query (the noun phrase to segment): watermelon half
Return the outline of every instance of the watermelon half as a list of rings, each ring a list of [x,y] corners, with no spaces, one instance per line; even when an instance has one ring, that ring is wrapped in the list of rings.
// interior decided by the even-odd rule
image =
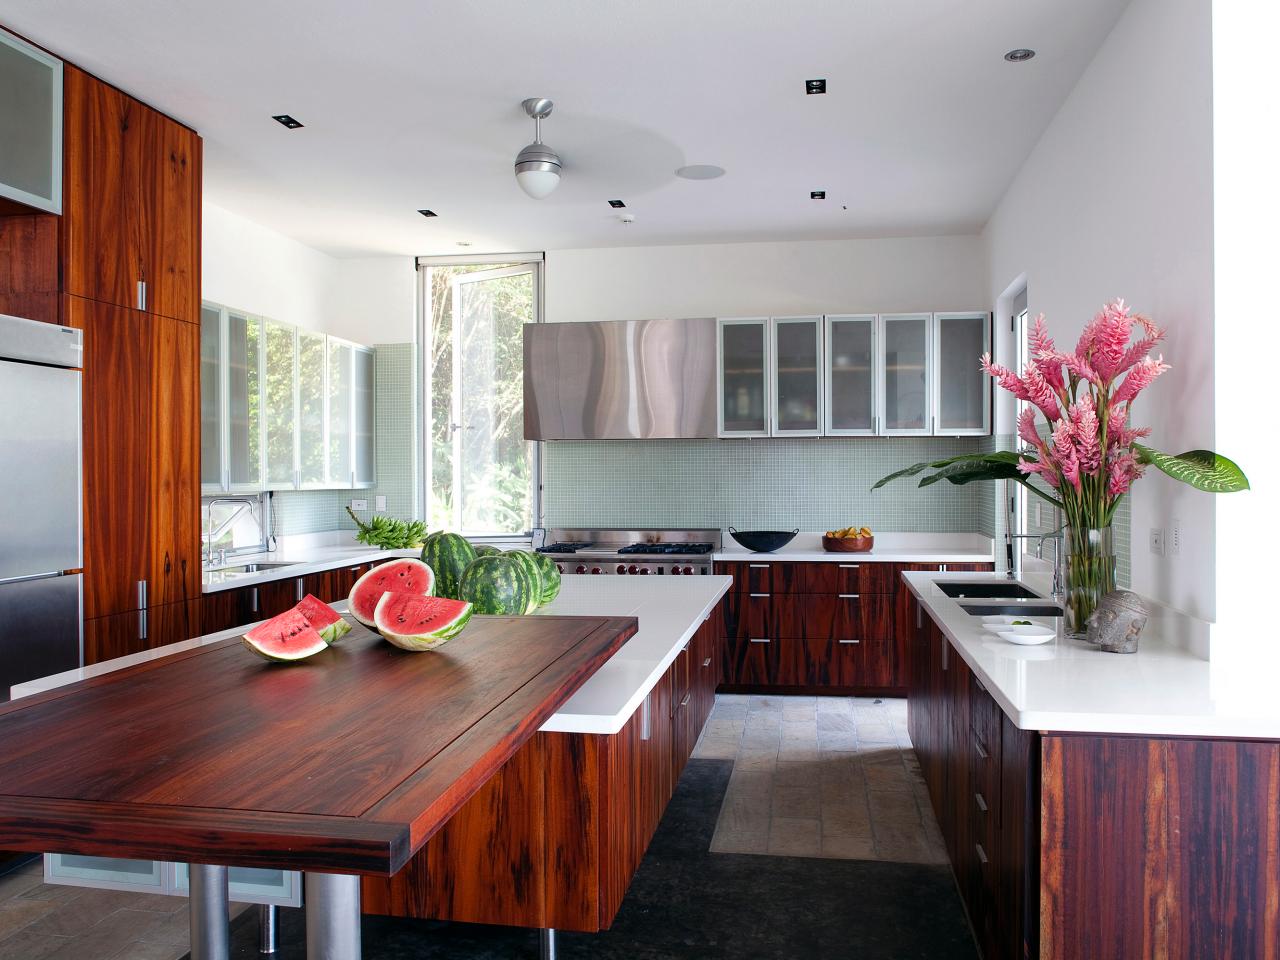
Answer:
[[[394,592],[383,594],[376,605],[375,616],[376,628],[385,639],[399,648],[415,652],[430,650],[442,645],[462,631],[471,617],[473,608],[470,603],[445,598]]]
[[[421,595],[433,594],[436,581],[435,575],[430,567],[417,559],[404,558],[377,565],[360,577],[353,586],[348,598],[350,612],[359,622],[368,627],[376,628],[374,615],[378,602],[384,594],[391,592]]]
[[[479,557],[467,567],[460,584],[460,598],[473,604],[477,613],[488,615],[522,615],[527,612],[530,602],[535,603],[534,584],[525,565],[509,553]]]
[[[433,570],[436,580],[436,594],[442,597],[453,599],[459,599],[458,588],[462,575],[468,565],[476,559],[476,551],[464,537],[455,533],[443,533],[427,539],[420,558]]]
[[[308,622],[319,634],[326,643],[331,644],[342,638],[351,628],[350,624],[330,606],[313,595],[309,594],[292,609],[301,612]]]
[[[298,609],[294,608],[258,625],[242,637],[243,642],[256,653],[269,660],[279,662],[292,662],[301,660],[328,649],[328,644]]]

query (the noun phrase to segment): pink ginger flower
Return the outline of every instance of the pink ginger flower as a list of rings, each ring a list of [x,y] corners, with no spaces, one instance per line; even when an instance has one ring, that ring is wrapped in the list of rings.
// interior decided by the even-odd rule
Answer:
[[[1016,469],[1027,475],[1038,474],[1052,487],[1057,489],[1061,483],[1055,470],[1046,462],[1037,462],[1020,459]]]
[[[1043,312],[1037,315],[1028,334],[1028,342],[1031,356],[1036,358],[1044,356],[1052,356],[1055,352],[1055,345],[1053,340],[1049,335]]]
[[[1062,365],[1049,357],[1036,357],[1029,362],[1029,367],[1033,367],[1060,397],[1065,390],[1065,384],[1062,372]]]
[[[1061,420],[1053,431],[1052,438],[1053,458],[1064,480],[1072,484],[1077,491],[1081,489],[1080,465],[1070,424],[1065,420]]]
[[[1146,337],[1140,340],[1128,349],[1122,358],[1116,371],[1116,375],[1125,372],[1147,356],[1151,350],[1164,338],[1164,332],[1157,330],[1155,335]]]
[[[1068,419],[1070,426],[1070,435],[1074,445],[1081,472],[1087,475],[1096,475],[1101,467],[1102,459],[1101,440],[1099,434],[1099,422],[1090,396],[1086,395],[1068,409]]]
[[[1090,382],[1098,386],[1102,386],[1102,379],[1085,358],[1084,355],[1078,354],[1058,352],[1047,358],[1066,367],[1069,372],[1078,379]]]
[[[1031,402],[1031,395],[1023,381],[1016,373],[1003,365],[991,362],[990,353],[983,353],[980,359],[980,365],[982,370],[997,380],[1002,388],[1011,393],[1018,399]]]
[[[1147,356],[1131,368],[1112,397],[1112,404],[1129,403],[1144,389],[1163,373],[1170,369],[1169,365],[1164,363],[1162,356],[1154,359]]]
[[[1094,329],[1088,361],[1104,382],[1110,383],[1119,372],[1127,350],[1134,322],[1130,315],[1130,310],[1120,298],[1104,306],[1093,322]]]
[[[1033,448],[1038,449],[1042,448],[1042,442],[1035,425],[1035,409],[1029,406],[1018,416],[1018,435],[1022,440]]]
[[[1108,492],[1114,498],[1128,492],[1134,481],[1142,476],[1145,468],[1137,462],[1136,458],[1131,451],[1126,451],[1115,458],[1110,464],[1108,480]]]
[[[1021,381],[1028,395],[1026,399],[1035,404],[1044,414],[1051,424],[1061,419],[1062,415],[1058,400],[1058,396],[1053,387],[1041,370],[1038,364],[1033,362],[1029,364],[1027,372]]]

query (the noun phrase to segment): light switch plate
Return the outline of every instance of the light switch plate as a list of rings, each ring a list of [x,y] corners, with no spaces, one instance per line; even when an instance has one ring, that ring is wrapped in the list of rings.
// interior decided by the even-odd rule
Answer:
[[[385,495],[376,495],[374,499],[375,503],[375,512],[385,512],[387,508],[387,500]]]
[[[353,499],[350,504],[352,511],[367,511],[369,506],[367,499]]]
[[[1149,547],[1152,554],[1163,556],[1165,553],[1165,531],[1160,528],[1150,528],[1149,537]]]

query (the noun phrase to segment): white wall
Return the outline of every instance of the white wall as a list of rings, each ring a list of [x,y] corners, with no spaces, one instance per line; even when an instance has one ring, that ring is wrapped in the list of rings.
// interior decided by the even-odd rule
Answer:
[[[404,342],[413,340],[416,303],[414,264],[412,257],[392,257],[344,260],[334,258],[207,201],[203,206],[202,297],[207,300],[365,344]]]
[[[1120,295],[1170,331],[1162,352],[1174,367],[1137,403],[1135,421],[1154,427],[1152,445],[1173,452],[1214,445],[1213,205],[1210,0],[1133,0],[1017,175],[982,234],[988,251],[988,303],[993,304],[1019,274],[1026,274],[1031,314],[1043,312],[1061,345],[1073,346],[1080,329],[1104,301]],[[1132,588],[1200,618],[1213,618],[1215,605],[1214,499],[1151,471],[1135,488],[1132,506]],[[1184,541],[1179,556],[1156,557],[1148,551],[1147,536],[1152,526],[1170,530],[1174,517],[1180,518]]]
[[[978,237],[925,238],[720,244],[560,250],[546,253],[545,319],[550,322],[708,316],[986,309],[988,297],[983,275],[983,249]]]

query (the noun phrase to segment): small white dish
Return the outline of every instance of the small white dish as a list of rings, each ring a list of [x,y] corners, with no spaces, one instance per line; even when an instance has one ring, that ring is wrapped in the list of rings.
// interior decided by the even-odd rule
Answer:
[[[1056,635],[1055,631],[1045,627],[1024,626],[1016,630],[1001,631],[997,635],[1008,642],[1019,645],[1028,646],[1046,643],[1054,639]]]
[[[985,615],[981,618],[984,624],[1011,624],[1014,620],[1023,618],[1007,615]]]

